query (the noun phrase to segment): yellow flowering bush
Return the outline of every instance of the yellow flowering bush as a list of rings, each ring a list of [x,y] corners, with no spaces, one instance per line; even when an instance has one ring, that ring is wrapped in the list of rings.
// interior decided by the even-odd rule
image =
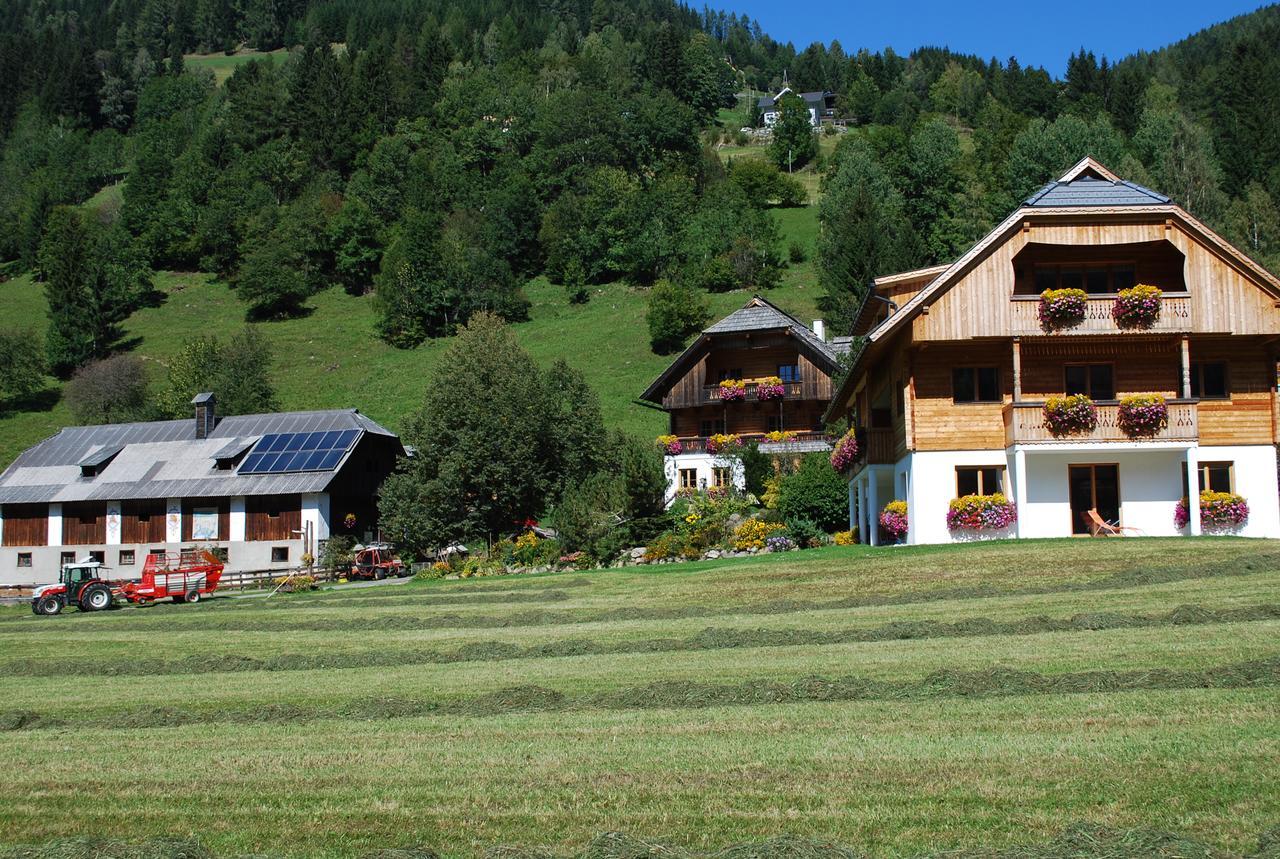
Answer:
[[[786,527],[780,523],[771,523],[752,518],[745,520],[733,531],[733,547],[739,551],[746,551],[752,549],[764,549],[767,538]]]
[[[767,433],[766,438],[771,442],[788,442],[793,440],[797,437],[797,433],[793,431],[775,430]]]
[[[838,531],[833,536],[834,545],[843,546],[853,545],[857,543],[857,533],[853,530]]]

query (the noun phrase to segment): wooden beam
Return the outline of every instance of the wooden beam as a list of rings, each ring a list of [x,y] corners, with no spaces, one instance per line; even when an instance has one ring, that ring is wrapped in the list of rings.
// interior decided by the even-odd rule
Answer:
[[[1012,343],[1013,377],[1013,402],[1021,402],[1022,398],[1022,379],[1021,346],[1020,338],[1014,337]]]
[[[1184,399],[1190,399],[1191,395],[1191,379],[1189,345],[1189,337],[1184,334],[1181,338],[1181,376],[1182,380],[1181,389],[1181,394]]]

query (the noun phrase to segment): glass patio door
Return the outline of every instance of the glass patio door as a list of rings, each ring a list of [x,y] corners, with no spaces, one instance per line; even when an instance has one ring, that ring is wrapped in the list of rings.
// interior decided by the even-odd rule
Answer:
[[[1088,511],[1095,508],[1103,521],[1118,522],[1120,514],[1120,497],[1117,464],[1069,465],[1069,492],[1073,534],[1091,534]]]

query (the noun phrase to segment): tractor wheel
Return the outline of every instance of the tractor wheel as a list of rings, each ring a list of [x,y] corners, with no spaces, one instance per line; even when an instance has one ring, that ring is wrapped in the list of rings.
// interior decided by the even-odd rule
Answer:
[[[374,580],[380,581],[386,579],[386,569],[379,567],[375,571],[373,576]]]
[[[32,607],[34,613],[40,615],[57,615],[62,611],[63,605],[62,601],[56,597],[43,597],[33,602]]]
[[[112,602],[112,593],[107,586],[100,584],[88,585],[82,592],[79,601],[79,608],[83,611],[97,611],[104,610],[110,607]]]
[[[186,594],[185,601],[192,604],[197,603],[201,600],[202,596],[198,590],[194,590]]]

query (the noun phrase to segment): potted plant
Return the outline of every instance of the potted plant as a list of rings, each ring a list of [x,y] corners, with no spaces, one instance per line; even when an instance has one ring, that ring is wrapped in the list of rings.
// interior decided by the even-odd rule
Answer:
[[[882,530],[892,538],[895,543],[901,542],[908,532],[908,511],[907,502],[900,500],[894,500],[886,504],[879,516],[879,524]]]
[[[997,492],[989,495],[969,495],[954,499],[950,503],[946,516],[947,528],[952,531],[986,532],[1001,531],[1011,526],[1016,520],[1016,506],[1002,493]]]
[[[357,524],[357,518],[355,514],[348,512],[343,519],[343,526],[348,530],[354,530]]]
[[[1123,329],[1150,329],[1160,317],[1163,292],[1155,286],[1140,284],[1131,288],[1120,291],[1112,309],[1112,315],[1118,326]]]
[[[1168,408],[1164,397],[1154,394],[1141,394],[1123,397],[1118,405],[1117,420],[1117,427],[1130,438],[1153,438],[1168,426]]]
[[[745,400],[746,394],[746,385],[744,381],[739,379],[722,380],[719,384],[719,395],[722,402],[740,402]]]
[[[657,437],[656,442],[657,446],[664,451],[665,455],[674,456],[681,454],[683,450],[682,444],[677,436],[673,434],[665,434]]]
[[[1093,432],[1097,425],[1097,408],[1090,398],[1082,394],[1061,397],[1050,397],[1043,406],[1044,424],[1055,437]]]
[[[1248,523],[1249,509],[1246,499],[1236,493],[1216,492],[1204,489],[1200,494],[1200,515],[1202,530],[1209,533],[1231,533]],[[1183,498],[1176,504],[1174,515],[1175,527],[1182,529],[1190,522],[1189,499]]]
[[[850,428],[834,445],[830,458],[832,466],[839,474],[844,472],[858,459],[859,449],[855,429]]]
[[[1072,328],[1082,323],[1086,315],[1087,295],[1082,289],[1067,288],[1045,290],[1040,297],[1038,316],[1041,326],[1046,331],[1054,331]]]
[[[714,434],[707,439],[707,452],[713,455],[729,455],[738,451],[742,444],[740,435],[735,434]]]
[[[760,401],[782,400],[785,395],[785,387],[780,377],[776,376],[771,376],[758,381],[756,387],[756,398]]]

